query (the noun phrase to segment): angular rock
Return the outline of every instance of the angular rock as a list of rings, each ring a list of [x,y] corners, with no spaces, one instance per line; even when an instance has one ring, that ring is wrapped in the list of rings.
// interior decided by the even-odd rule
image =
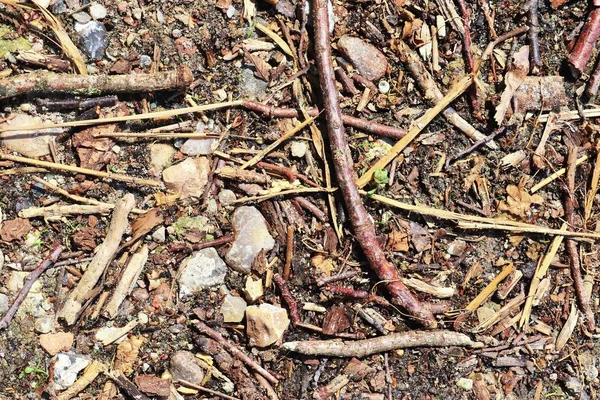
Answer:
[[[63,132],[63,128],[52,128],[43,130],[29,131],[26,130],[6,132],[2,134],[2,142],[9,150],[17,152],[26,157],[35,158],[50,154],[50,144],[57,136]],[[0,128],[19,126],[23,126],[42,123],[42,119],[38,117],[33,117],[27,114],[13,114],[15,117],[1,124]]]
[[[259,210],[254,207],[243,206],[236,209],[233,215],[232,223],[235,234],[235,239],[230,249],[225,257],[227,264],[233,269],[239,272],[246,273],[250,272],[253,260],[262,250],[271,250],[274,246],[275,242],[268,230],[265,218],[262,215]]]
[[[168,144],[156,143],[148,145],[150,153],[150,167],[156,172],[162,172],[166,167],[170,165],[174,154],[176,153],[176,149],[172,146]]]
[[[74,337],[73,333],[67,332],[53,333],[55,334],[49,333],[40,335],[40,345],[49,355],[53,356],[57,354],[62,351],[68,351],[71,347],[73,343]]]
[[[193,383],[197,385],[201,385],[205,375],[204,369],[200,365],[194,354],[188,351],[178,351],[171,356],[170,361],[170,366],[169,370],[174,380],[185,380]]]
[[[180,150],[184,154],[189,156],[204,155],[208,155],[212,154],[213,150],[212,146],[216,141],[216,139],[194,139],[192,138],[185,141]]]
[[[247,304],[245,300],[240,297],[228,294],[224,299],[220,310],[223,317],[224,323],[238,323],[242,321],[244,317],[245,311]]]
[[[153,232],[152,237],[153,240],[158,243],[164,243],[166,239],[166,229],[164,226],[160,226]]]
[[[86,367],[90,362],[90,356],[73,353],[60,353],[55,356],[56,361],[54,368],[54,375],[53,377],[55,386],[57,390],[63,390],[73,385],[77,378],[78,373]]]
[[[92,60],[99,60],[103,58],[107,45],[107,33],[103,23],[96,21],[91,21],[84,24],[76,23],[75,26],[75,30],[79,35],[81,44],[88,57]]]
[[[256,78],[252,69],[248,68],[244,68],[242,69],[240,85],[239,89],[241,90],[242,94],[251,99],[262,99],[265,95],[268,84],[267,82],[260,79]]]
[[[260,278],[255,280],[249,275],[246,280],[244,291],[246,298],[250,303],[254,303],[264,295],[262,280]]]
[[[384,54],[374,46],[358,38],[345,35],[338,40],[338,48],[344,57],[348,59],[361,75],[370,80],[379,80],[385,75],[388,65],[387,60]]]
[[[92,3],[94,4],[91,4],[88,10],[92,18],[96,20],[104,19],[107,15],[107,11],[105,7],[101,4],[97,3]]]
[[[210,164],[207,158],[202,157],[198,159],[193,159],[189,158],[180,163],[163,170],[163,180],[168,190],[174,193],[180,193],[182,198],[186,198],[192,196],[200,197],[203,193],[204,188],[208,181],[208,176],[210,169]]]
[[[265,303],[258,306],[250,306],[246,308],[246,331],[250,345],[254,346],[263,347],[271,345],[279,340],[289,325],[289,318],[286,310],[280,307]]]
[[[143,392],[147,394],[168,397],[170,393],[171,380],[163,379],[153,375],[139,375],[135,377],[134,382],[139,389]]]
[[[178,279],[180,289],[179,294],[181,298],[192,294],[204,288],[222,284],[224,280],[227,271],[227,267],[214,248],[206,248],[193,253],[189,258]]]
[[[51,332],[54,328],[54,316],[50,315],[46,315],[38,318],[37,317],[34,323],[34,330],[39,333],[43,333],[42,334]]]

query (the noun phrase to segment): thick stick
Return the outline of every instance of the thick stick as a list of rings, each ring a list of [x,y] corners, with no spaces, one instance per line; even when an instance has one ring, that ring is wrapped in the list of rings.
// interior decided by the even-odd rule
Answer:
[[[357,239],[371,267],[380,279],[386,282],[386,286],[392,297],[392,302],[407,311],[412,318],[428,328],[435,328],[437,324],[433,314],[425,308],[400,280],[397,270],[386,258],[384,253],[377,240],[374,225],[363,204],[355,182],[353,165],[345,135],[331,61],[330,37],[329,33],[327,4],[327,0],[315,0],[312,5],[313,20],[315,25],[314,29],[316,62],[319,70],[320,84],[323,95],[323,101],[327,124],[327,129],[333,161],[339,186]]]
[[[421,347],[434,347],[463,346],[475,348],[483,347],[482,343],[472,341],[469,336],[456,332],[441,330],[435,331],[411,331],[368,339],[349,342],[345,342],[336,340],[316,341],[307,341],[287,342],[282,345],[282,349],[299,353],[304,355],[338,357],[355,357],[360,358],[375,354],[404,348]]]
[[[600,8],[594,8],[590,13],[577,40],[576,44],[569,55],[568,62],[572,73],[576,78],[581,74],[590,58],[596,41],[600,34]]]
[[[595,332],[595,319],[588,296],[585,295],[584,282],[581,273],[581,266],[578,247],[576,242],[570,238],[565,240],[565,246],[569,256],[571,270],[575,291],[579,305],[586,318],[587,327],[590,332]],[[570,147],[568,153],[566,181],[567,179],[567,189],[565,192],[564,206],[565,218],[568,225],[568,229],[573,230],[574,226],[575,200],[575,180],[577,153],[577,147]]]
[[[72,325],[76,321],[78,314],[82,307],[83,303],[87,300],[88,296],[115,255],[128,224],[127,216],[136,203],[132,194],[127,194],[116,203],[111,222],[105,240],[97,249],[95,256],[88,266],[78,285],[70,294],[63,307],[58,313],[58,318],[64,319],[68,325]]]
[[[60,245],[52,251],[48,257],[41,262],[39,266],[34,269],[25,279],[23,285],[11,306],[0,321],[0,330],[7,327],[18,310],[20,306],[25,299],[31,288],[35,282],[47,268],[49,268],[59,257],[63,249]]]
[[[109,93],[126,93],[184,89],[193,82],[193,74],[187,66],[180,66],[177,70],[147,74],[146,73],[121,75],[87,75],[59,74],[48,72],[39,72],[18,75],[0,80],[0,100],[24,94],[73,94],[91,96]]]
[[[532,68],[533,72],[538,72],[542,65],[540,50],[539,35],[539,23],[538,0],[529,0],[528,8],[528,15],[530,26],[528,34],[529,41],[530,47],[530,61]]]

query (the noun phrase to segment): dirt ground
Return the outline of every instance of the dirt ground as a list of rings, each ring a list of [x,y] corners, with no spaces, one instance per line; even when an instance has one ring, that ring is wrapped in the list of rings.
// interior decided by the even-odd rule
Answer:
[[[329,196],[323,189],[331,172],[331,187],[337,186],[323,115],[271,151],[245,175],[225,176],[221,168],[238,166],[291,130],[299,121],[273,117],[239,106],[95,127],[67,127],[53,137],[49,153],[31,158],[153,180],[159,187],[49,169],[0,157],[0,293],[6,301],[0,315],[13,303],[25,277],[59,245],[64,249],[59,261],[73,262],[44,271],[9,326],[0,330],[0,399],[54,398],[57,358],[40,342],[46,334],[61,351],[99,362],[102,369],[75,398],[146,398],[413,399],[593,399],[599,397],[597,328],[590,326],[580,295],[593,315],[598,310],[597,253],[598,126],[594,118],[568,120],[560,113],[540,157],[536,155],[549,112],[594,109],[595,98],[582,99],[581,93],[596,64],[596,49],[579,78],[574,78],[566,63],[592,7],[587,1],[539,1],[538,6],[541,66],[519,70],[518,60],[524,46],[532,44],[526,32],[499,43],[481,66],[472,85],[451,106],[484,136],[497,132],[495,150],[483,144],[461,155],[474,141],[439,114],[363,189],[370,193],[362,198],[378,232],[378,243],[402,277],[422,287],[410,290],[421,301],[439,309],[436,331],[461,332],[479,344],[475,348],[459,346],[400,348],[361,357],[358,370],[349,372],[352,357],[301,355],[281,347],[284,342],[315,340],[358,340],[423,329],[406,311],[392,304],[384,282],[371,270],[353,231],[349,213],[339,190]],[[140,74],[189,68],[194,78],[183,90],[119,92],[117,103],[85,110],[42,107],[39,100],[89,99],[42,89],[2,99],[0,139],[15,112],[51,123],[138,114],[237,100],[252,100],[274,108],[306,109],[323,104],[312,45],[314,24],[300,1],[280,0],[276,6],[265,1],[98,1],[105,9],[106,53],[91,61],[74,26],[79,13],[93,13],[87,1],[63,0],[48,7],[81,52],[91,74]],[[465,57],[459,1],[368,0],[333,3],[334,27],[331,36],[343,114],[407,130],[439,101],[427,96],[397,48],[401,39],[418,54],[444,95],[471,70]],[[113,204],[130,192],[137,208],[151,213],[131,215],[119,249],[90,292],[74,324],[57,318],[109,229],[112,212],[21,218],[20,210],[77,202],[35,180],[36,176],[74,195]],[[253,260],[250,275],[228,268],[222,282],[181,297],[179,276],[191,253],[212,246],[229,265],[235,210],[243,205],[256,207],[265,218],[273,244]],[[0,49],[5,55],[0,67],[2,78],[53,68],[22,61],[16,41],[32,52],[56,57],[71,68],[56,73],[74,73],[72,58],[61,49],[42,12],[0,1]],[[496,36],[531,25],[530,2],[467,0],[472,56],[476,63]],[[221,307],[228,292],[256,305],[271,304],[300,315],[273,344],[254,346],[247,320],[224,322]],[[356,176],[361,176],[399,140],[345,126]],[[499,122],[494,118],[514,78],[520,87],[525,77],[542,77],[540,88],[555,85],[559,91],[540,102],[527,98],[521,110],[511,108]],[[201,158],[205,169],[201,190],[188,197],[169,189],[162,168]],[[347,55],[338,41],[345,34],[372,44],[388,63],[382,78],[370,79],[351,62],[361,50],[351,49]],[[145,244],[149,257],[112,319],[101,309],[121,279],[124,266]],[[189,373],[202,368],[201,385],[230,397],[200,391],[175,379],[173,354],[184,351],[194,354],[207,368],[185,365]],[[173,135],[193,132],[200,121],[219,142],[207,155],[186,155],[180,150],[187,139]],[[279,380],[271,384],[226,346],[208,340],[195,321],[202,321]],[[532,187],[562,168],[573,168],[568,149],[576,147],[585,159],[578,164],[572,189],[565,171],[533,194]],[[111,344],[104,344],[97,334],[108,327],[122,327],[135,320],[137,324]],[[573,237],[578,268],[558,229],[589,233]],[[291,293],[288,300],[272,274],[285,275],[286,261],[291,269],[284,284]],[[94,137],[103,131],[143,133],[138,137]],[[247,289],[249,275],[258,281],[262,294],[253,299]],[[158,168],[157,144],[169,145],[167,161]],[[418,207],[407,211],[377,197]],[[138,352],[123,349],[135,339],[142,341]],[[457,18],[445,16],[442,4],[450,4]],[[232,190],[238,202],[224,201],[224,190]],[[534,304],[524,324],[519,323],[531,299]],[[2,143],[0,155],[20,154]],[[127,380],[114,386],[117,369]],[[353,94],[341,76],[354,83]],[[57,333],[73,333],[72,339],[65,339]],[[375,57],[365,69],[378,67]],[[257,24],[275,34],[276,42]],[[287,251],[291,232],[293,252]]]

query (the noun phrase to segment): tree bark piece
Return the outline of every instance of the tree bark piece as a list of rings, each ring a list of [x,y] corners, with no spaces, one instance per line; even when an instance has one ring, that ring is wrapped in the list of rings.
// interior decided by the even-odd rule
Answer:
[[[579,304],[586,320],[585,322],[589,332],[595,332],[595,321],[594,314],[592,310],[589,297],[585,295],[584,283],[581,272],[581,266],[578,245],[573,239],[569,238],[565,240],[565,246],[569,256],[571,270],[576,296]],[[574,226],[575,200],[575,180],[577,153],[577,148],[574,146],[569,148],[567,164],[567,175],[566,173],[567,188],[565,195],[564,205],[565,219],[568,225],[568,229],[573,230]]]
[[[131,257],[121,276],[109,302],[105,305],[104,310],[105,314],[111,319],[116,315],[121,304],[125,298],[131,291],[143,268],[148,258],[149,252],[147,245],[143,245],[141,249]]]
[[[429,328],[435,328],[437,324],[433,314],[425,308],[400,280],[400,277],[395,267],[387,260],[383,251],[377,240],[374,225],[363,204],[355,182],[355,176],[353,170],[353,162],[350,157],[340,110],[331,61],[331,55],[327,5],[327,0],[315,0],[312,5],[313,20],[315,25],[314,29],[316,62],[318,67],[330,146],[337,178],[354,231],[356,237],[371,267],[380,279],[386,282],[386,286],[392,297],[392,302],[408,312],[412,319]]]
[[[56,262],[61,253],[63,248],[60,246],[53,250],[47,258],[41,262],[39,266],[37,267],[25,278],[23,286],[18,293],[14,301],[0,321],[0,330],[7,327],[18,310],[19,307],[25,299],[31,288],[35,282],[45,270],[49,268],[52,264]]]
[[[86,75],[60,74],[48,72],[39,72],[18,75],[0,80],[0,99],[5,99],[25,94],[57,94],[55,93],[95,96],[108,93],[122,93],[149,92],[165,90],[179,90],[187,88],[193,82],[193,74],[187,66],[180,66],[177,70],[148,74],[144,73],[121,75]]]
[[[72,325],[76,320],[83,303],[87,300],[89,293],[97,283],[99,279],[114,257],[128,225],[128,215],[135,204],[134,196],[131,194],[127,194],[116,203],[111,222],[104,242],[97,248],[95,256],[88,266],[78,285],[70,294],[63,307],[58,313],[58,318],[64,319],[68,325]]]
[[[404,348],[425,347],[437,347],[460,346],[475,348],[483,347],[482,343],[473,341],[467,335],[451,331],[441,330],[434,331],[411,331],[368,339],[355,341],[340,341],[336,340],[314,341],[306,341],[288,342],[283,344],[282,349],[299,353],[304,355],[336,357],[355,357],[359,358],[368,356],[374,354],[381,353]]]

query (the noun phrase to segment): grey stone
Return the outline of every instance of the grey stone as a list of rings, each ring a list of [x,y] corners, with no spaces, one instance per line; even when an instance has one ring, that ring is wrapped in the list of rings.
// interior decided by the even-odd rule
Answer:
[[[176,153],[176,149],[172,146],[168,144],[156,143],[149,145],[150,157],[150,165],[153,170],[157,172],[162,172],[164,168],[165,168],[171,164],[172,157]]]
[[[221,307],[221,314],[223,315],[223,319],[225,323],[237,323],[242,321],[244,317],[245,311],[247,304],[245,300],[240,297],[229,294],[225,296],[223,303]]]
[[[210,169],[210,164],[207,158],[202,157],[197,159],[188,158],[182,162],[168,168],[163,171],[163,180],[168,190],[174,193],[180,193],[182,198],[193,196],[199,197],[203,195],[204,188],[208,181],[208,176]]]
[[[227,271],[227,267],[214,248],[205,248],[194,253],[187,259],[187,263],[183,268],[178,280],[180,288],[180,297],[184,297],[192,294],[197,291],[207,287],[218,285],[223,283]]]
[[[194,354],[188,351],[178,351],[173,354],[170,359],[170,366],[169,370],[174,380],[184,380],[193,383],[197,385],[201,385],[205,375],[204,369],[200,365]]]
[[[141,55],[140,58],[140,66],[143,68],[149,67],[150,66],[152,62],[152,58],[150,56],[146,55]]]
[[[253,70],[247,68],[243,68],[241,75],[240,89],[247,97],[260,99],[265,96],[266,90],[268,86],[268,83],[255,77]]]
[[[91,21],[92,17],[87,13],[82,11],[83,12],[78,12],[73,14],[72,16],[75,21],[82,24],[86,24],[87,22]]]
[[[56,360],[54,368],[54,382],[57,390],[63,390],[73,385],[77,378],[78,373],[86,367],[90,362],[90,356],[73,353],[60,353],[55,356]]]
[[[361,75],[370,80],[379,80],[385,75],[388,65],[387,60],[384,54],[374,46],[358,38],[345,35],[340,38],[337,44],[340,52],[348,59]]]
[[[235,239],[230,249],[226,255],[225,260],[231,268],[239,272],[245,273],[249,273],[254,259],[261,250],[271,250],[274,246],[275,242],[268,230],[266,221],[260,212],[254,207],[244,206],[238,208],[234,211],[232,223],[235,234]]]
[[[155,230],[152,235],[152,238],[155,242],[160,243],[164,243],[166,239],[166,228],[163,226],[161,226]]]
[[[290,147],[291,153],[293,157],[301,158],[304,157],[308,149],[306,142],[302,141],[296,141],[292,142]]]
[[[221,204],[221,205],[226,206],[230,204],[234,201],[236,200],[236,196],[234,192],[228,189],[225,189],[220,191],[218,195],[218,199]]]
[[[79,34],[82,47],[87,55],[92,60],[99,60],[103,58],[107,45],[107,33],[103,23],[96,21],[91,21],[84,24],[75,23],[75,31]]]

